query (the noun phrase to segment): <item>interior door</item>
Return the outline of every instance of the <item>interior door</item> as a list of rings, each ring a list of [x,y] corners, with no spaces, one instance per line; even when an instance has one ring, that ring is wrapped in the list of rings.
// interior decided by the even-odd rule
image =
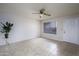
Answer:
[[[63,25],[64,29],[64,34],[63,38],[64,36],[64,41],[73,43],[78,44],[79,44],[79,38],[78,34],[79,30],[78,32],[79,28],[79,20],[77,19],[75,19],[71,18],[73,19],[68,19],[64,20],[64,24],[63,22],[64,26]]]

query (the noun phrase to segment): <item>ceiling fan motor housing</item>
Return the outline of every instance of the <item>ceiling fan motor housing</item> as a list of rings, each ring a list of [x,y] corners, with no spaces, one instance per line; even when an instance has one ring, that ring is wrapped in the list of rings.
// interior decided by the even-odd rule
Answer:
[[[44,14],[45,10],[46,9],[41,9],[40,12],[40,14]]]

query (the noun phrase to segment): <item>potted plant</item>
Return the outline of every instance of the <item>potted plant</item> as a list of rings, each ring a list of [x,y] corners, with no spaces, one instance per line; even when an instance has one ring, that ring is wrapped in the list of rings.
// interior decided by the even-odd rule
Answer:
[[[1,33],[4,33],[5,38],[7,39],[9,36],[9,32],[10,32],[13,25],[14,24],[12,24],[8,22],[4,23],[6,24],[0,23],[2,24],[1,28],[2,27]]]

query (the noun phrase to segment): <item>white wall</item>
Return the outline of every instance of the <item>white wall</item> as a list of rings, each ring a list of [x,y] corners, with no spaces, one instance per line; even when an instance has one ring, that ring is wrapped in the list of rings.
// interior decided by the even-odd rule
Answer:
[[[78,44],[79,46],[79,16],[75,16],[73,17],[65,18],[63,24],[63,28],[65,33],[63,33],[63,40],[67,42],[72,42],[70,43]]]
[[[41,28],[41,37],[48,38],[48,39],[52,39],[62,41],[70,42],[76,44],[78,44],[79,46],[79,16],[68,16],[66,17],[57,18],[53,19],[53,18],[45,20],[40,21],[41,25],[40,24]],[[44,33],[43,28],[43,24],[44,22],[48,22],[49,21],[56,21],[57,23],[57,34],[56,35],[54,34],[50,34]],[[66,26],[67,31],[65,31],[64,26],[65,28],[64,24],[68,25],[67,26],[67,28]],[[68,33],[67,34],[64,38],[64,35],[65,33],[64,32]],[[68,26],[70,26],[69,28],[71,29],[69,31]],[[65,23],[65,21],[68,21],[68,23]],[[73,22],[73,23],[72,24],[72,22]],[[72,30],[73,30],[73,31],[72,32]],[[70,37],[71,37],[71,38],[70,39]]]
[[[39,35],[39,21],[38,20],[30,19],[25,18],[16,16],[8,15],[0,15],[0,22],[4,22],[4,24],[7,20],[8,21],[14,24],[11,31],[8,39],[9,43],[11,43],[21,41],[30,39],[35,38],[37,38]],[[0,45],[4,45],[5,43],[4,39],[5,39],[3,34],[1,32],[0,34]],[[1,28],[0,27],[0,29],[1,29]]]

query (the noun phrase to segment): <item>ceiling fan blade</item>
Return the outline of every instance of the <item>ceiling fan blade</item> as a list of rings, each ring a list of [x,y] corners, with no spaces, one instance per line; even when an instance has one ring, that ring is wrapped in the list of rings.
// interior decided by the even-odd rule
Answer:
[[[47,14],[47,16],[51,16],[51,14]]]
[[[39,17],[42,18],[42,16]]]
[[[49,16],[51,16],[51,14],[44,13],[44,15]]]
[[[41,14],[39,13],[31,13],[34,14]]]

